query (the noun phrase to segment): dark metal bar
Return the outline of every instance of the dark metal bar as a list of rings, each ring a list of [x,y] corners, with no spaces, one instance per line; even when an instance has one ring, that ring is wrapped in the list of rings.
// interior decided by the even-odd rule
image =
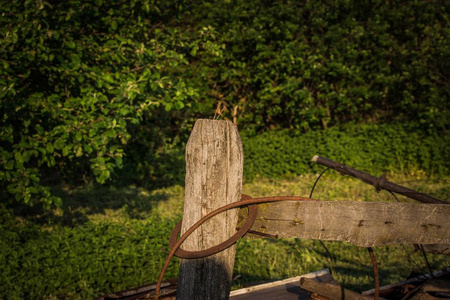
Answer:
[[[384,189],[396,193],[400,194],[424,203],[445,204],[449,204],[448,202],[438,199],[423,193],[418,192],[396,184],[391,182],[387,180],[385,175],[380,176],[379,178],[355,169],[351,167],[345,165],[320,156],[314,156],[312,161],[324,166],[331,168],[337,171],[343,175],[349,175],[359,179],[366,183],[376,186],[377,190]]]
[[[376,257],[373,251],[372,247],[369,247],[367,248],[370,255],[370,258],[372,263],[374,275],[375,289],[374,300],[379,300],[380,285],[379,276],[379,272]]]

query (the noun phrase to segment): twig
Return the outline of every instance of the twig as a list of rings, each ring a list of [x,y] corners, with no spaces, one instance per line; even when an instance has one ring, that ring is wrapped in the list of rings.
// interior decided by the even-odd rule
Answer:
[[[17,63],[13,62],[0,58],[0,60],[9,64],[13,65],[17,65]]]

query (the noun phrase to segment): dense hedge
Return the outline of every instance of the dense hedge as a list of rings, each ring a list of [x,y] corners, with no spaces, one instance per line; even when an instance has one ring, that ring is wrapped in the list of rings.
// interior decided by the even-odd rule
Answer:
[[[230,119],[234,118],[249,131],[260,132],[272,128],[288,128],[292,130],[303,131],[313,128],[323,128],[348,122],[369,119],[373,121],[414,120],[424,127],[448,127],[450,99],[450,1],[413,1],[393,0],[356,1],[350,0],[294,1],[235,0],[231,1],[209,1],[195,2],[188,7],[190,26],[210,26],[215,30],[218,44],[223,48],[220,57],[200,57],[191,67],[192,80],[199,88],[204,102],[221,102],[228,108],[224,115]]]
[[[273,177],[292,176],[319,171],[324,168],[311,162],[311,158],[315,155],[323,156],[379,176],[382,172],[407,173],[420,171],[430,175],[439,175],[448,174],[450,167],[450,152],[448,148],[450,137],[437,131],[429,132],[418,131],[411,126],[398,124],[380,125],[366,124],[364,125],[350,125],[318,131],[312,131],[299,135],[292,134],[288,131],[271,131],[252,138],[244,139],[245,166],[244,171],[246,179],[252,179],[256,177]]]
[[[183,174],[170,171],[183,167],[183,148],[196,117],[212,118],[216,107],[222,108],[221,117],[238,122],[241,134],[251,146],[265,139],[281,139],[278,133],[266,133],[273,129],[283,132],[283,136],[312,137],[306,141],[310,144],[318,143],[312,136],[311,130],[318,130],[350,123],[367,122],[385,124],[405,122],[414,125],[412,130],[419,136],[432,135],[426,139],[432,143],[441,135],[445,135],[449,128],[450,82],[450,25],[447,16],[450,11],[450,1],[415,2],[407,1],[307,1],[303,3],[296,1],[251,1],[220,1],[184,2],[183,12],[176,24],[182,27],[200,31],[205,29],[213,35],[218,51],[215,56],[192,47],[190,62],[184,69],[186,83],[195,87],[199,96],[192,105],[174,119],[169,117],[164,125],[158,125],[158,129],[165,132],[165,145],[160,147],[158,152],[149,151],[154,141],[142,135],[127,146],[126,153],[131,153],[125,160],[126,170],[139,170],[118,178],[134,178],[135,182],[153,185],[182,182]],[[444,161],[442,143],[437,141],[440,151],[431,150],[428,142],[420,146],[414,138],[407,135],[408,130],[398,125],[391,131],[383,124],[380,136],[375,137],[376,145],[350,159],[339,153],[347,149],[329,139],[323,154],[362,166],[363,159],[357,159],[359,155],[372,163],[365,168],[422,168],[428,172],[441,173],[443,169],[426,160],[431,153],[434,161]],[[297,174],[312,170],[309,164],[291,163],[290,153],[298,153],[295,140],[288,139],[285,143],[289,150],[284,156],[278,153],[265,153],[266,149],[258,148],[259,154],[254,154],[247,148],[246,172],[248,176],[278,176],[282,174]],[[384,159],[378,151],[386,145],[378,141],[386,131],[396,140],[399,150],[390,145]],[[359,136],[353,135],[348,138],[360,140],[359,150],[363,147],[363,139],[370,137],[369,128]],[[414,154],[407,154],[410,150],[401,148],[413,141]],[[335,127],[328,135],[342,131]],[[160,122],[150,119],[151,127]],[[185,118],[183,122],[176,121],[180,116]],[[280,164],[292,164],[284,169]],[[266,159],[278,162],[265,163]]]
[[[188,63],[185,56],[191,46],[176,27],[167,28],[163,22],[177,15],[178,8],[171,1],[157,6],[149,1],[125,1],[119,2],[101,1],[27,1],[3,2],[0,17],[0,64],[0,146],[0,180],[2,188],[14,196],[16,200],[31,204],[39,200],[47,205],[60,204],[60,199],[51,195],[48,185],[63,180],[71,182],[96,181],[103,183],[109,179],[112,172],[123,165],[124,147],[132,137],[133,129],[146,118],[159,118],[161,111],[181,110],[196,93],[192,86],[187,86],[178,73],[178,65]],[[149,150],[155,152],[160,145],[158,140],[159,134],[146,137],[157,142]],[[209,37],[206,33],[195,41],[197,46]]]
[[[382,172],[425,172],[429,175],[449,174],[450,42],[450,2],[443,0],[422,1],[392,0],[321,0],[317,1],[219,0],[196,1],[184,0],[135,0],[113,1],[92,0],[4,1],[0,16],[0,213],[0,296],[27,299],[47,297],[91,298],[104,292],[135,286],[156,277],[164,255],[156,247],[163,244],[174,221],[154,216],[143,222],[133,219],[124,223],[88,224],[80,229],[61,227],[45,230],[24,219],[20,221],[4,207],[16,206],[15,201],[29,203],[62,204],[51,192],[50,186],[65,183],[76,185],[91,182],[156,186],[184,183],[184,146],[196,118],[213,118],[215,113],[238,124],[243,138],[246,180],[262,177],[288,177],[321,170],[310,162],[312,156],[318,154],[378,175]]]
[[[4,2],[0,16],[0,137],[0,192],[11,194],[5,199],[30,203],[60,204],[60,200],[52,195],[49,186],[63,182],[78,183],[97,181],[102,184],[114,177],[119,182],[132,182],[140,184],[169,184],[181,178],[171,171],[173,164],[179,165],[179,157],[193,123],[199,117],[213,118],[214,113],[239,124],[243,135],[249,136],[275,129],[287,129],[296,134],[367,120],[380,123],[413,121],[424,130],[449,130],[450,82],[450,1],[429,1],[384,0],[362,1],[352,0],[288,1],[232,0],[228,1],[128,0],[117,2],[97,0],[39,1],[27,0]]]

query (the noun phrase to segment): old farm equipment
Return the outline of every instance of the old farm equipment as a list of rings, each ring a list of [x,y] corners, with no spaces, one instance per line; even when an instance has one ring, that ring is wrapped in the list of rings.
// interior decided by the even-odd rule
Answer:
[[[320,299],[378,299],[380,295],[379,277],[377,263],[372,247],[383,245],[402,244],[424,245],[422,250],[448,252],[448,246],[435,245],[450,245],[450,207],[446,202],[392,183],[383,176],[378,178],[325,158],[314,156],[313,161],[346,175],[354,176],[380,190],[384,189],[394,194],[398,193],[417,200],[422,203],[335,201],[320,201],[307,197],[292,196],[256,197],[241,195],[243,167],[243,150],[237,127],[229,121],[207,120],[198,120],[188,141],[186,153],[186,181],[183,220],[173,229],[169,243],[170,252],[163,267],[157,284],[140,293],[127,294],[135,298],[115,296],[124,299],[138,299],[166,297],[174,297],[175,289],[177,299],[229,299],[235,253],[234,243],[244,236],[254,238],[262,237],[275,238],[291,237],[327,241],[343,241],[367,248],[373,264],[375,289],[366,296],[349,291],[331,280],[327,283],[306,277],[295,279],[298,285],[312,292],[324,291]],[[165,271],[173,255],[181,258],[180,269],[177,287],[163,280]],[[272,299],[293,299],[278,295]],[[249,297],[235,299],[258,299]],[[439,295],[445,295],[446,289]],[[266,300],[272,298],[266,294]],[[234,292],[233,298],[239,296]],[[165,290],[164,285],[171,287]]]

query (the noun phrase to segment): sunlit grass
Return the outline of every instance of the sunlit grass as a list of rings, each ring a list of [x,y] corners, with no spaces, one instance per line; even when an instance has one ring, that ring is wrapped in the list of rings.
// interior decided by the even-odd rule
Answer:
[[[182,215],[184,194],[184,187],[176,186],[151,191],[141,187],[131,186],[121,188],[89,185],[77,188],[65,186],[54,189],[64,200],[63,207],[45,211],[34,208],[15,207],[16,213],[12,220],[4,214],[1,228],[3,236],[0,253],[0,266],[3,271],[0,294],[9,293],[18,297],[55,299],[61,295],[69,299],[88,298],[156,281],[165,255],[159,248],[166,248],[169,232]],[[372,268],[367,250],[347,243],[335,242],[324,242],[336,260],[328,258],[325,251],[318,241],[295,239],[256,239],[238,241],[234,274],[233,289],[257,282],[287,278],[329,267],[335,279],[350,289],[358,291],[373,288]],[[376,192],[375,188],[357,180],[328,171],[317,184],[313,197],[322,200],[348,201],[396,201],[387,191]],[[412,272],[427,271],[423,257],[409,245],[374,247],[379,264],[382,284],[388,284],[402,280]],[[243,193],[253,196],[293,195],[308,196],[318,174],[280,180],[258,179],[243,185]],[[448,199],[450,192],[448,185],[450,177],[428,180],[418,176],[391,175],[389,179],[442,199]],[[450,256],[428,254],[433,269],[439,269],[450,265]],[[177,262],[175,259],[167,274],[167,278],[177,276]],[[399,201],[410,201],[403,197],[399,197]]]
[[[321,200],[346,201],[385,201],[394,202],[395,198],[391,194],[384,190],[377,192],[375,188],[355,178],[347,176],[341,176],[337,174],[332,170],[328,170],[321,178],[314,189],[313,198]],[[268,179],[260,179],[250,183],[244,184],[243,193],[253,196],[288,195],[309,196],[313,185],[319,174],[311,175],[310,174],[291,179],[278,179],[274,180]],[[418,191],[445,200],[450,196],[449,178],[422,179],[411,176],[404,176],[396,174],[391,174],[386,178],[393,182]],[[403,202],[415,202],[415,201],[401,195],[397,195],[398,199]]]

